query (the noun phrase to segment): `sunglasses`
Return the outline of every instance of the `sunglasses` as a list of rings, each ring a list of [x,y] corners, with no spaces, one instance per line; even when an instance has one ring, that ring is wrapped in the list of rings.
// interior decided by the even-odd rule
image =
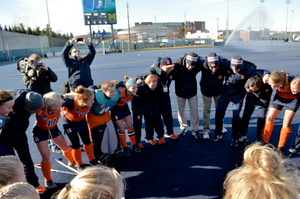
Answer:
[[[209,67],[210,70],[216,69],[220,66],[216,66],[214,67]]]
[[[80,53],[80,51],[78,50],[74,50],[73,53],[77,53],[76,52]]]

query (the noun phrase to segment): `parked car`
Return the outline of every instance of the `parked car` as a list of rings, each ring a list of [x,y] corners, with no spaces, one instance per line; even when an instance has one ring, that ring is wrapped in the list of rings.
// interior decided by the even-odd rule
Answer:
[[[163,47],[173,47],[173,44],[171,43],[160,43],[160,45],[158,46]]]

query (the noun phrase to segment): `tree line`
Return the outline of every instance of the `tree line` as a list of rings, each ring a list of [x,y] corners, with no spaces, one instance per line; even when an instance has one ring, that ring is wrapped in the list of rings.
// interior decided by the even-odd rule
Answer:
[[[19,33],[31,35],[42,36],[50,36],[50,29],[51,31],[51,36],[53,37],[69,39],[74,37],[72,33],[63,34],[57,33],[51,30],[51,28],[48,23],[46,26],[46,28],[42,29],[40,27],[32,28],[28,26],[29,27],[25,28],[24,24],[21,23],[18,25],[9,26],[5,25],[3,29],[0,24],[0,29],[6,31]]]

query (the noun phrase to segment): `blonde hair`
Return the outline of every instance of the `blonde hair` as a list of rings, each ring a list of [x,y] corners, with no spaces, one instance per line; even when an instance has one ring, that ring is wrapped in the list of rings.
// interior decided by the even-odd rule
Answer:
[[[13,155],[8,155],[6,156],[1,156],[0,159],[0,187],[7,185],[9,182],[13,182],[17,181],[14,179],[17,177],[18,173],[18,168],[21,163],[17,157]]]
[[[79,85],[75,90],[75,91],[77,94],[77,98],[80,100],[86,101],[91,98],[94,94],[94,93],[93,89],[86,88],[81,85]]]
[[[0,189],[0,199],[33,199],[33,198],[37,199],[39,198],[39,194],[37,193],[35,188],[31,185],[27,183],[22,182],[19,182],[15,183],[8,185],[5,186]]]
[[[110,168],[105,166],[97,166],[93,167],[89,167],[85,169],[81,172],[68,184],[58,194],[57,199],[121,199],[124,193],[125,181],[121,176],[114,168]]]
[[[229,172],[226,177],[224,184],[224,188],[226,191],[224,199],[251,199],[255,198],[274,199],[295,199],[299,193],[299,181],[298,170],[294,163],[285,161],[283,160],[282,156],[279,152],[275,151],[272,145],[263,146],[258,144],[254,144],[249,146],[245,149],[243,165]]]
[[[55,92],[49,92],[47,93],[43,96],[44,102],[45,107],[47,108],[47,107],[52,105],[56,103],[56,102],[60,102],[61,105],[63,101],[63,100],[60,94],[59,94]]]
[[[39,55],[35,54],[31,54],[29,57],[30,60],[35,61],[41,61],[41,57]]]
[[[144,82],[148,85],[150,83],[150,79],[154,78],[158,78],[158,76],[154,74],[151,74],[147,76],[144,80]]]
[[[269,78],[273,80],[275,84],[276,83],[282,83],[283,87],[285,87],[287,78],[287,74],[286,71],[282,70],[283,71],[274,71],[270,74]]]
[[[115,85],[112,81],[105,81],[105,83],[104,81],[102,85],[98,85],[97,88],[102,88],[103,91],[108,91],[110,87],[111,88],[116,86]]]
[[[129,78],[126,74],[124,78],[125,80],[125,84],[124,82],[125,87],[127,87],[127,83],[132,80],[136,80],[133,78]]]
[[[290,85],[294,85],[298,87],[296,88],[300,88],[300,76],[295,77],[291,82]]]
[[[0,90],[0,106],[1,106],[6,102],[12,100],[12,96],[13,97],[11,93],[5,90]]]

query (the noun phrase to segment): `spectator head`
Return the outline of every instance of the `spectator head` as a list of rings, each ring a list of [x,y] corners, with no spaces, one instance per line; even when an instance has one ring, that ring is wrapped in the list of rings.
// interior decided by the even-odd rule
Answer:
[[[58,194],[57,199],[70,199],[68,198],[77,199],[85,198],[94,199],[121,199],[124,194],[125,181],[121,176],[115,169],[104,166],[96,166],[94,167],[89,167],[81,172],[68,184]]]
[[[16,156],[12,155],[7,155],[9,156],[1,156],[0,159],[0,187],[17,182],[26,182],[26,178],[23,165]]]
[[[125,85],[126,89],[132,93],[134,95],[136,95],[138,89],[136,80],[132,78],[129,78],[127,75],[123,78],[127,81],[125,81]]]
[[[157,87],[158,80],[158,76],[154,74],[151,74],[147,76],[144,81],[145,83],[146,84],[147,84],[150,89],[153,90]]]
[[[76,96],[78,101],[77,102],[80,107],[87,107],[85,106],[91,107],[94,102],[94,93],[93,89],[86,88],[81,85],[79,85],[75,90],[76,94],[77,92],[77,96]]]
[[[6,117],[10,114],[9,113],[13,111],[14,101],[12,94],[9,92],[4,90],[0,90],[0,115]]]
[[[77,58],[77,59],[81,58],[81,53],[79,49],[77,48],[73,48],[71,51],[71,56],[73,56]]]
[[[3,199],[39,199],[40,197],[35,188],[31,185],[27,183],[22,182],[19,182],[8,185],[7,185],[1,188],[0,193],[0,198]]]
[[[29,57],[29,58],[33,63],[38,62],[42,60],[40,56],[36,54],[31,54]]]
[[[243,165],[229,172],[226,177],[224,184],[225,194],[224,199],[241,199],[239,198],[247,199],[260,198],[277,199],[289,199],[296,198],[299,193],[299,178],[297,166],[290,166],[291,164],[296,165],[290,161],[287,165],[287,160],[283,160],[282,155],[270,145],[263,146],[258,144],[254,144],[247,147],[244,153]]]
[[[189,70],[191,70],[197,65],[198,59],[199,58],[198,55],[193,52],[190,52],[186,57],[186,68]]]
[[[38,93],[31,91],[27,93],[24,100],[24,106],[27,111],[32,114],[34,114],[40,111],[41,111],[42,108],[44,108],[44,104],[42,96]]]
[[[163,57],[160,61],[160,66],[161,70],[168,74],[169,73],[173,70],[174,66],[170,57]]]

